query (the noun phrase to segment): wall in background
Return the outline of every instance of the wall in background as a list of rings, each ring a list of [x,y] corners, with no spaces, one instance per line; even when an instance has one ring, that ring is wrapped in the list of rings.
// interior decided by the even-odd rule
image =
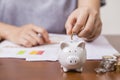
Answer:
[[[101,10],[101,17],[103,24],[102,34],[109,35],[107,34],[114,35],[120,35],[120,0],[106,0],[106,6],[102,7]]]

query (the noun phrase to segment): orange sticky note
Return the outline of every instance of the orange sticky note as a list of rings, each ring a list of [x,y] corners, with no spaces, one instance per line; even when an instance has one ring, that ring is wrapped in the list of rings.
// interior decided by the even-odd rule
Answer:
[[[29,53],[32,55],[41,55],[45,52],[43,50],[35,51],[36,50],[32,51]]]
[[[33,51],[29,53],[32,55],[36,55],[37,53],[37,51]]]

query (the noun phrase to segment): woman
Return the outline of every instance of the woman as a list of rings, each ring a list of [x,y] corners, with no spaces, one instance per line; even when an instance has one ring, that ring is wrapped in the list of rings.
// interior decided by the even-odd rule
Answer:
[[[68,34],[76,33],[78,36],[83,38],[87,41],[91,41],[97,38],[100,34],[102,25],[100,17],[100,0],[0,0],[0,35],[2,39],[6,39],[18,44],[27,47],[31,47],[40,44],[48,43],[50,42],[49,38],[48,33],[64,33],[66,32]],[[39,37],[38,34],[41,34],[42,37]]]

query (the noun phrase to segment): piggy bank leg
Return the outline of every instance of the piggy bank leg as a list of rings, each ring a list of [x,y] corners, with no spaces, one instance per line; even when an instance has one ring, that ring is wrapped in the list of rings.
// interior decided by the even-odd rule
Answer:
[[[63,66],[63,71],[66,72],[68,71],[68,69],[64,67]]]
[[[75,70],[78,72],[82,72],[83,70],[82,66],[81,68]]]

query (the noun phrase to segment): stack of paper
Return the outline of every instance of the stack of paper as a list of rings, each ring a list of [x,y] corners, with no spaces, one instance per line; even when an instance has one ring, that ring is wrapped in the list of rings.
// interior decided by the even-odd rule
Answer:
[[[60,45],[59,47],[59,42],[66,40],[70,40],[70,36],[66,35],[54,34],[50,34],[50,39],[54,44],[43,45],[35,47],[30,48],[26,48],[15,44],[11,42],[6,40],[1,43],[0,44],[0,58],[23,58],[27,60],[25,61],[41,61],[45,60],[52,61],[56,61],[58,57],[58,54],[60,54],[59,51]],[[100,59],[103,57],[101,56],[107,55],[111,55],[111,56],[116,53],[117,53],[119,52],[115,50],[109,43],[105,38],[104,36],[100,36],[100,37],[95,40],[96,41],[90,42],[91,43],[86,42],[87,58],[88,59],[93,59],[91,60]]]

